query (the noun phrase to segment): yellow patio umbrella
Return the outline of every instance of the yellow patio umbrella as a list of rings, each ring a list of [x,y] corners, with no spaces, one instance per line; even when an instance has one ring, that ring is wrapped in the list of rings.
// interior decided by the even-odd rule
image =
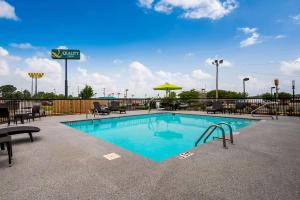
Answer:
[[[168,93],[172,90],[178,90],[182,89],[182,87],[174,85],[169,83],[165,83],[165,84],[157,86],[152,89],[157,90],[165,90],[166,92],[166,96],[168,96]]]

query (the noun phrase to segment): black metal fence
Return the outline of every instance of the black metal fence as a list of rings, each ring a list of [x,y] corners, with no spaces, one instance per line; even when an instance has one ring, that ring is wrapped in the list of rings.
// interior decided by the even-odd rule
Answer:
[[[28,100],[0,99],[0,122],[6,122],[7,118],[2,108],[8,109],[10,118],[13,119],[16,114],[27,113],[31,110],[34,105],[39,105],[41,108],[40,112],[45,116],[75,114],[83,114],[88,113],[93,106],[93,102],[99,102],[101,105],[110,106],[112,101],[117,101],[128,110],[145,110],[149,108],[149,104],[153,109],[159,106],[163,106],[167,110],[176,110],[180,109],[184,110],[205,111],[209,106],[210,108],[215,100],[206,98],[194,99],[178,99],[168,100],[164,99],[136,98],[123,98],[121,99],[86,99],[88,100],[80,99],[40,99]],[[235,99],[218,99],[223,105],[223,111],[230,113],[242,113],[249,114],[254,110],[268,102],[275,102],[278,104],[270,104],[263,107],[256,112],[256,114],[274,115],[277,109],[279,115],[300,116],[300,98],[298,97],[294,99],[274,99],[266,101],[266,100],[259,98]]]

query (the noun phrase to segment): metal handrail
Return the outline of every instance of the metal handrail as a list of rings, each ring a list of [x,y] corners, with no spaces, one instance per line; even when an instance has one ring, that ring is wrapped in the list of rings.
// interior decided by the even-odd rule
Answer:
[[[151,98],[149,101],[149,108],[148,113],[150,113],[151,109],[151,101],[152,103],[154,99],[155,101],[155,98]]]
[[[271,115],[272,116],[268,115],[257,115],[255,116],[254,113],[264,107],[268,105],[275,104],[276,104],[277,106],[278,102],[269,102],[271,101],[267,102],[264,104],[260,106],[252,111],[251,112],[251,116],[253,117],[271,117],[273,121],[274,117]],[[276,119],[278,119],[278,115],[277,110],[276,108]]]
[[[225,122],[221,122],[217,124],[220,125],[225,125],[229,128],[230,132],[230,141],[232,145],[233,143],[233,132],[232,128],[230,124]],[[203,140],[206,141],[206,140],[207,139]]]
[[[211,130],[208,135],[207,138],[218,128],[221,129],[223,138],[223,147],[226,148],[227,148],[226,145],[225,133],[224,129],[219,125],[217,124],[213,124],[209,126],[203,133],[195,143],[195,148],[198,144],[209,130]],[[205,139],[204,144],[206,141]],[[212,130],[210,129],[213,128]]]

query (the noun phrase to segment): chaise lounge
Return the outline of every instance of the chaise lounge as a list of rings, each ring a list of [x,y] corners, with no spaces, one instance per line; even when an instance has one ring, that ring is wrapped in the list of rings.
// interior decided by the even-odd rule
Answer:
[[[92,112],[94,115],[99,114],[110,114],[110,110],[106,107],[99,104],[101,103],[98,102],[93,102],[94,109],[93,107]]]
[[[112,111],[119,111],[121,115],[121,113],[126,113],[126,108],[124,106],[120,106],[120,102],[116,101],[112,101],[111,104],[112,105],[108,108]]]
[[[224,111],[222,102],[219,101],[215,101],[214,103],[213,101],[212,108],[207,108],[207,113],[213,113],[215,114],[217,112],[223,113]]]
[[[23,134],[27,134],[25,133],[29,134],[30,140],[32,142],[33,142],[33,138],[32,133],[39,132],[40,130],[40,128],[32,126],[15,126],[17,127],[12,127],[4,128],[0,129],[0,135],[12,135]]]

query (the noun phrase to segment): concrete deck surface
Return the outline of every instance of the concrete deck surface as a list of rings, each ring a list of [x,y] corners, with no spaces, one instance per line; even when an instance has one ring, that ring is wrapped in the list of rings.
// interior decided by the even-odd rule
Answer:
[[[31,144],[28,135],[13,136],[13,146],[14,158],[12,167],[8,167],[8,162],[6,152],[0,152],[0,199],[40,199],[102,199],[106,200],[115,199],[133,199],[137,200],[150,199],[184,199],[206,200],[215,199],[247,199],[251,200],[262,199],[271,200],[275,199],[292,200],[300,199],[300,118],[282,117],[278,120],[263,120],[240,130],[240,134],[235,136],[235,145],[229,145],[229,149],[223,149],[220,141],[213,141],[191,150],[195,154],[187,159],[181,160],[175,157],[159,163],[155,163],[145,158],[109,143],[63,125],[61,121],[85,119],[85,115],[75,115],[73,116],[65,116],[47,117],[25,125],[32,125],[40,127],[42,131],[34,136],[35,141]],[[112,161],[103,158],[103,155],[113,152],[118,154],[122,157]],[[139,114],[144,112],[128,112],[128,114]],[[118,113],[110,116],[120,116]]]

